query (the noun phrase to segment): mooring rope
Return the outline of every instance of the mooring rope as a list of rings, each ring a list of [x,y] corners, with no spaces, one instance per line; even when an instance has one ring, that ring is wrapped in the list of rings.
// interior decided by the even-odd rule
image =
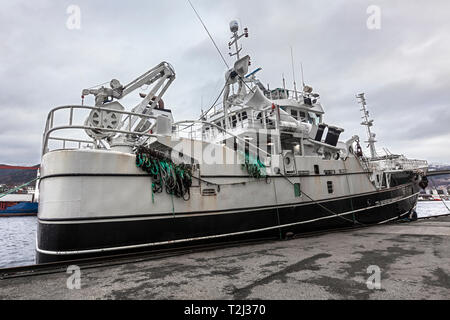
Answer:
[[[325,210],[326,211],[337,217],[352,223],[352,224],[356,223],[362,225],[362,226],[366,226],[367,225],[360,222],[355,219],[354,220],[348,219],[339,215],[339,214],[327,208],[311,197],[301,189],[301,186],[300,189],[301,194],[303,194],[308,198],[315,204],[319,206]],[[281,173],[281,171],[280,170],[279,174],[284,177],[287,181],[293,185],[295,184],[291,181],[290,181],[288,177]]]

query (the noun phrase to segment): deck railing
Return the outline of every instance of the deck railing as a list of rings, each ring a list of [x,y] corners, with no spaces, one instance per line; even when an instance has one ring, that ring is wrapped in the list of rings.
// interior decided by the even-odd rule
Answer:
[[[229,131],[211,122],[204,121],[200,120],[187,120],[174,123],[174,132],[178,137],[182,137],[183,133],[185,138],[196,140],[207,141],[211,142],[218,139],[220,134],[224,141],[229,138],[234,138],[239,141],[243,143],[248,145],[250,149],[257,151],[261,155],[268,157],[270,157],[270,153],[260,148],[256,145],[241,137],[236,135]],[[210,133],[205,133],[206,130]],[[217,130],[217,133],[213,132]]]
[[[146,132],[138,132],[133,130],[133,126],[132,117],[134,116],[141,120],[156,120],[156,117],[152,115],[147,115],[107,108],[99,107],[75,105],[69,105],[53,108],[48,114],[43,135],[42,150],[42,155],[50,151],[49,146],[49,141],[58,141],[62,142],[62,149],[66,149],[68,143],[77,143],[80,149],[84,143],[87,147],[96,148],[100,145],[104,145],[100,139],[94,139],[88,136],[85,130],[95,130],[101,132],[108,132],[120,134],[132,135],[136,137],[154,137],[157,135]],[[104,128],[100,126],[88,125],[84,121],[92,110],[111,112],[126,116],[116,129]],[[83,138],[71,137],[53,136],[54,133],[68,130],[78,130],[82,133]],[[56,118],[63,116],[62,124],[55,125]],[[100,125],[102,122],[103,112],[100,112]],[[85,111],[85,115],[77,114]]]

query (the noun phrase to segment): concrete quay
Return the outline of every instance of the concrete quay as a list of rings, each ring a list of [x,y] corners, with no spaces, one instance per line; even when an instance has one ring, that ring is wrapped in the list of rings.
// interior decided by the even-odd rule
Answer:
[[[450,299],[450,216],[444,216],[403,223],[396,223],[289,240],[275,241],[195,253],[149,261],[132,262],[120,265],[81,269],[81,289],[69,289],[66,283],[71,274],[63,273],[38,275],[0,280],[0,299],[223,299],[227,300],[244,299],[412,299]]]

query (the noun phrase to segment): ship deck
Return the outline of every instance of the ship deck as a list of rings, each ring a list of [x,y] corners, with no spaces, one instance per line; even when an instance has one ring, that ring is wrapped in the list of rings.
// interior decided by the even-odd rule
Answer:
[[[450,215],[410,222],[382,225],[361,229],[329,233],[321,235],[260,243],[191,253],[180,256],[81,269],[81,289],[67,289],[66,282],[70,274],[63,272],[20,277],[0,280],[0,299],[7,299],[403,299],[450,299]],[[373,273],[368,271],[369,266],[379,266],[381,289],[369,289],[366,282]]]

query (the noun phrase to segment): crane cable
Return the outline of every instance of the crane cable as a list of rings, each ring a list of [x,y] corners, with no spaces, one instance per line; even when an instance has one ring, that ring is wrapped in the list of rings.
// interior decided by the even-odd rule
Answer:
[[[213,43],[215,47],[222,59],[227,68],[229,69],[229,66],[226,61],[220,50],[215,42],[206,26],[195,8],[190,0],[187,0],[191,7],[195,13],[197,17],[203,26],[208,35]]]
[[[213,38],[208,29],[201,18],[199,14],[195,8],[190,0],[187,0],[187,1],[193,10],[202,25],[207,33],[212,42],[223,61],[228,70],[230,68],[224,57]],[[224,90],[227,85],[227,83],[228,79],[227,78],[225,85],[222,90],[218,97],[213,104],[208,110],[205,114],[206,114],[213,108],[220,97],[223,93]],[[242,83],[252,92],[254,92],[253,91],[239,74],[238,76],[239,78]]]

